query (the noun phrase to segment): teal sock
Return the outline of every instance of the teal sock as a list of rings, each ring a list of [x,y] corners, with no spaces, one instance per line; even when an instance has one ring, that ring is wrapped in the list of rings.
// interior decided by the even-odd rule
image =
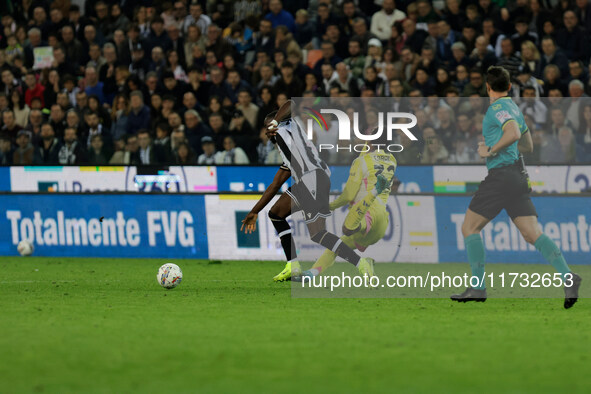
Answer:
[[[485,251],[483,243],[480,234],[471,234],[464,239],[468,256],[468,260],[472,271],[472,276],[478,278],[478,284],[474,285],[475,279],[472,279],[473,288],[478,289],[484,289],[485,287],[484,275]]]
[[[547,235],[543,234],[536,240],[535,245],[536,248],[544,257],[555,269],[558,272],[562,274],[564,280],[565,275],[571,272],[560,250],[555,243]]]

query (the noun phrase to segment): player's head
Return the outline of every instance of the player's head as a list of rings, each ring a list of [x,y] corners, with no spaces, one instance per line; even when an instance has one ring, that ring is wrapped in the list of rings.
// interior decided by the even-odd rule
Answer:
[[[502,93],[508,92],[511,88],[511,82],[510,75],[508,71],[502,67],[498,66],[492,66],[488,68],[486,78],[487,91],[490,97],[491,92]]]

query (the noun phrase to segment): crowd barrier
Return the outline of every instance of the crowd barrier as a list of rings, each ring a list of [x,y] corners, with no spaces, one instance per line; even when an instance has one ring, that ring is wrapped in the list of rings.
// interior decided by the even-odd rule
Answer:
[[[9,193],[0,195],[0,204],[3,208],[0,218],[0,255],[17,255],[17,243],[24,238],[35,244],[35,256],[136,257],[220,259],[282,260],[284,256],[278,239],[265,211],[260,212],[258,226],[254,234],[246,235],[240,232],[241,221],[259,197],[255,194],[215,194],[201,195],[179,194],[29,194]],[[392,195],[388,202],[389,225],[383,240],[364,253],[382,262],[405,262],[428,263],[465,261],[465,249],[460,229],[469,197],[464,195],[404,195]],[[591,238],[591,205],[588,197],[573,196],[542,196],[533,198],[543,231],[561,247],[567,261],[577,264],[590,264]],[[543,263],[541,255],[525,242],[507,215],[503,213],[483,230],[483,238],[489,262]],[[309,240],[306,228],[299,214],[293,214],[290,221],[301,260],[314,260],[322,252],[321,248]],[[328,220],[328,229],[340,235],[347,208],[336,210]]]

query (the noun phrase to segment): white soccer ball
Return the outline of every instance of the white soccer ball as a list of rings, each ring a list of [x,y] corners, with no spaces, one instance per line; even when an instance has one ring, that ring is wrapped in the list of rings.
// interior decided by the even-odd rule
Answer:
[[[166,263],[160,267],[157,275],[157,280],[160,285],[165,288],[170,289],[174,288],[180,284],[182,279],[182,271],[178,265],[170,263]]]
[[[32,243],[27,240],[23,240],[18,243],[17,248],[18,253],[22,256],[30,256],[34,251],[34,247]]]

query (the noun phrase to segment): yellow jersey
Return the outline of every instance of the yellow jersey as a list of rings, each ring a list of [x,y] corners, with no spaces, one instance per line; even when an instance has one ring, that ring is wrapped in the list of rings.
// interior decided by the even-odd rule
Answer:
[[[368,193],[372,192],[375,187],[378,175],[383,175],[389,181],[393,178],[397,167],[397,162],[392,154],[384,151],[373,151],[361,155],[353,161],[347,182],[340,196],[330,204],[330,209],[333,210],[347,204],[355,204],[364,198]],[[390,193],[390,188],[387,188],[377,197],[385,204]]]

